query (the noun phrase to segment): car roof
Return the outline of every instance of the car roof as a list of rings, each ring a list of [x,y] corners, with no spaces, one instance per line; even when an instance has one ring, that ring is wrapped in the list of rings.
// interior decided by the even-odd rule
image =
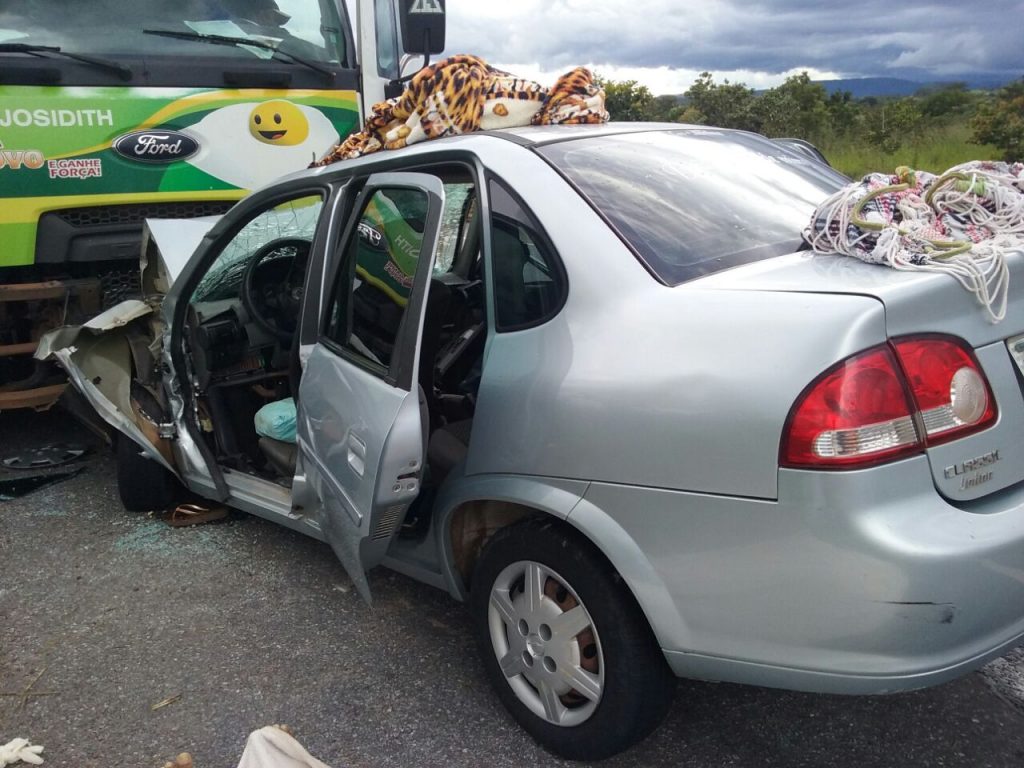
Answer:
[[[472,151],[475,145],[500,139],[524,148],[534,148],[566,141],[593,137],[659,131],[700,130],[711,130],[717,133],[738,133],[731,129],[676,123],[632,122],[609,122],[598,124],[529,126],[472,132],[419,142],[397,150],[382,150],[356,158],[294,172],[269,183],[266,187],[275,187],[282,183],[315,175],[333,175],[337,173],[357,173],[364,168],[370,169],[379,165],[389,166],[393,162],[401,163],[401,159],[429,155],[450,150],[460,149]]]
[[[694,125],[666,122],[610,122],[598,124],[526,126],[479,132],[483,135],[490,135],[505,138],[527,146],[541,146],[557,142],[590,137],[654,131],[697,129],[708,130],[707,126]],[[716,131],[733,132],[729,129],[711,128]]]
[[[379,151],[354,159],[400,157],[430,151],[435,148],[450,148],[457,145],[463,147],[498,138],[526,147],[537,147],[565,141],[601,136],[660,131],[699,130],[726,133],[738,133],[731,129],[667,122],[609,122],[598,124],[579,124],[527,126],[476,131],[419,142],[400,149]],[[343,164],[355,161],[339,161]]]

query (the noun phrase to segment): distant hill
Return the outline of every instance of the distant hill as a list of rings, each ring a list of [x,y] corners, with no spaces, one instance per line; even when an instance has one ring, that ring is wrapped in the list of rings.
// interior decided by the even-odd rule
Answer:
[[[828,92],[850,91],[854,98],[879,97],[900,97],[912,95],[923,88],[939,86],[955,82],[965,82],[970,89],[994,89],[1006,84],[1006,79],[1001,77],[969,76],[953,77],[943,81],[932,81],[928,82],[897,78],[878,77],[864,78],[855,78],[815,81],[825,87]]]
[[[823,85],[828,93],[849,91],[855,99],[889,97],[901,97],[910,96],[925,88],[936,88],[959,82],[966,83],[969,89],[981,89],[990,90],[999,88],[1014,80],[999,76],[964,75],[960,77],[953,77],[943,80],[914,80],[902,78],[877,77],[819,80],[814,82]],[[673,94],[679,104],[686,104],[685,94]],[[755,93],[762,94],[768,89],[758,89]]]

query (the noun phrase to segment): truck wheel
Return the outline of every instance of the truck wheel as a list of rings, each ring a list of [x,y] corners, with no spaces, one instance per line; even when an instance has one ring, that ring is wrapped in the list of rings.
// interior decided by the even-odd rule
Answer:
[[[167,508],[175,501],[179,488],[177,480],[164,466],[142,454],[140,447],[130,438],[119,434],[116,443],[117,467],[117,480],[119,495],[123,505],[128,511],[139,512]]]
[[[642,613],[628,589],[603,556],[580,534],[547,521],[529,520],[498,531],[482,553],[473,576],[471,602],[473,629],[487,674],[498,695],[513,716],[546,750],[573,760],[599,760],[620,752],[647,736],[662,721],[674,694],[675,680]]]

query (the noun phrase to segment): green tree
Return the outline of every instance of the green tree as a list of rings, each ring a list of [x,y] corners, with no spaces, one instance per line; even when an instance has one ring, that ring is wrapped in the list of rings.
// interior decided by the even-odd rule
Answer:
[[[734,128],[756,131],[760,130],[760,121],[755,109],[755,96],[754,91],[739,83],[734,84],[725,79],[722,84],[716,84],[710,72],[703,72],[686,93],[686,109],[680,116],[680,121],[698,123],[728,128]]]
[[[923,88],[916,93],[922,115],[929,118],[944,119],[971,112],[975,108],[976,98],[968,89],[966,83],[961,82]]]
[[[860,129],[860,124],[862,120],[863,108],[854,100],[851,91],[835,91],[830,94],[825,104],[828,115],[828,129],[831,138],[846,138],[856,134]]]
[[[829,113],[826,105],[827,91],[823,85],[812,82],[806,71],[786,79],[784,83],[765,92],[757,101],[756,107],[762,132],[769,137],[793,136],[815,142],[820,142],[824,139],[829,120]]]
[[[866,137],[869,142],[879,147],[886,152],[896,152],[904,145],[920,137],[924,125],[921,112],[914,98],[881,101],[878,106],[866,113],[865,118]]]
[[[617,81],[603,78],[598,75],[597,82],[605,90],[605,106],[611,116],[611,120],[620,121],[643,121],[651,119],[651,107],[654,100],[653,95],[647,87],[639,84],[635,80]]]
[[[982,105],[969,124],[973,132],[972,141],[981,144],[993,144],[1004,153],[1004,159],[1011,161],[1024,160],[1024,78],[1010,84],[999,90],[993,102]]]
[[[679,97],[675,95],[661,95],[653,98],[648,110],[648,119],[656,121],[675,121],[683,111]]]

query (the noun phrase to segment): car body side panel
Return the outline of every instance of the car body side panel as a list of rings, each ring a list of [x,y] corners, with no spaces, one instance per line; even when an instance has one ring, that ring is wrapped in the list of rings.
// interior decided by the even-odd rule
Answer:
[[[427,294],[437,246],[445,195],[441,180],[430,174],[371,174],[360,198],[362,202],[346,223],[346,244],[361,236],[357,227],[377,194],[390,188],[412,191],[422,197],[422,232],[409,260],[412,269],[401,323],[393,336],[394,352],[386,373],[374,372],[349,358],[336,339],[320,338],[306,359],[297,399],[297,446],[303,462],[297,468],[295,484],[303,496],[305,483],[318,501],[317,514],[321,529],[364,599],[370,603],[370,590],[364,571],[383,561],[391,540],[421,488],[426,442],[418,388],[413,386],[418,365]],[[350,294],[358,263],[353,259],[350,272],[343,271],[333,279]],[[397,221],[405,222],[405,208],[394,202]],[[322,315],[331,309],[314,294]],[[345,328],[356,339],[352,325]]]
[[[877,299],[855,296],[752,292],[738,299],[735,291],[702,290],[697,282],[671,289],[657,282],[578,194],[554,170],[529,152],[481,153],[486,165],[528,202],[564,263],[569,284],[567,303],[553,320],[529,330],[491,334],[485,361],[466,473],[542,475],[766,498],[776,495],[777,451],[785,418],[798,395],[811,380],[841,358],[886,340],[883,307]]]
[[[545,326],[495,336],[491,341],[480,390],[476,419],[487,429],[474,428],[468,472],[533,474],[762,498],[776,497],[778,449],[787,413],[807,384],[839,359],[885,340],[882,305],[868,298],[786,294],[752,294],[742,305],[718,293],[662,288],[632,296],[587,296],[573,284],[565,310]]]
[[[185,431],[176,428],[174,439],[161,438],[156,424],[145,421],[132,405],[131,390],[133,363],[127,334],[133,324],[149,322],[152,309],[142,301],[130,300],[119,304],[79,327],[63,327],[44,336],[37,351],[41,359],[53,357],[67,373],[72,383],[108,424],[134,441],[145,456],[159,463],[178,477],[193,491],[212,499],[225,500],[228,492],[219,477],[212,476],[199,448]],[[171,413],[169,424],[176,427],[183,424],[183,405],[175,378],[168,378],[166,392]],[[168,366],[170,361],[165,347],[160,353]]]
[[[80,326],[64,327],[48,333],[41,339],[35,356],[40,359],[53,359],[64,369],[72,383],[106,423],[135,442],[145,456],[161,464],[175,475],[180,475],[166,440],[156,436],[155,424],[147,437],[131,403],[132,359],[131,348],[127,335],[130,327],[151,315],[154,308],[142,301],[133,299],[119,303]]]
[[[318,343],[307,361],[303,375],[298,413],[297,442],[302,461],[301,469],[317,500],[317,515],[322,530],[362,596],[369,602],[369,588],[364,575],[364,560],[373,566],[385,555],[392,528],[383,539],[370,537],[372,523],[379,515],[382,502],[404,509],[419,493],[419,478],[395,479],[403,471],[418,472],[422,464],[422,443],[419,406],[416,393],[402,390],[344,360]],[[395,470],[395,458],[387,449],[397,432],[398,453],[403,469]]]
[[[781,470],[778,502],[771,502],[592,483],[578,509],[592,504],[614,521],[651,563],[659,585],[628,580],[677,672],[750,683],[854,693],[875,692],[933,684],[982,663],[1024,635],[1024,486],[1006,491],[985,515],[951,507],[936,495],[927,459],[924,455],[869,470],[835,473]],[[626,571],[634,567],[619,545],[606,552],[614,565]],[[650,593],[657,602],[662,588],[671,595],[672,608],[652,610]],[[759,668],[775,668],[779,676],[758,673]]]

